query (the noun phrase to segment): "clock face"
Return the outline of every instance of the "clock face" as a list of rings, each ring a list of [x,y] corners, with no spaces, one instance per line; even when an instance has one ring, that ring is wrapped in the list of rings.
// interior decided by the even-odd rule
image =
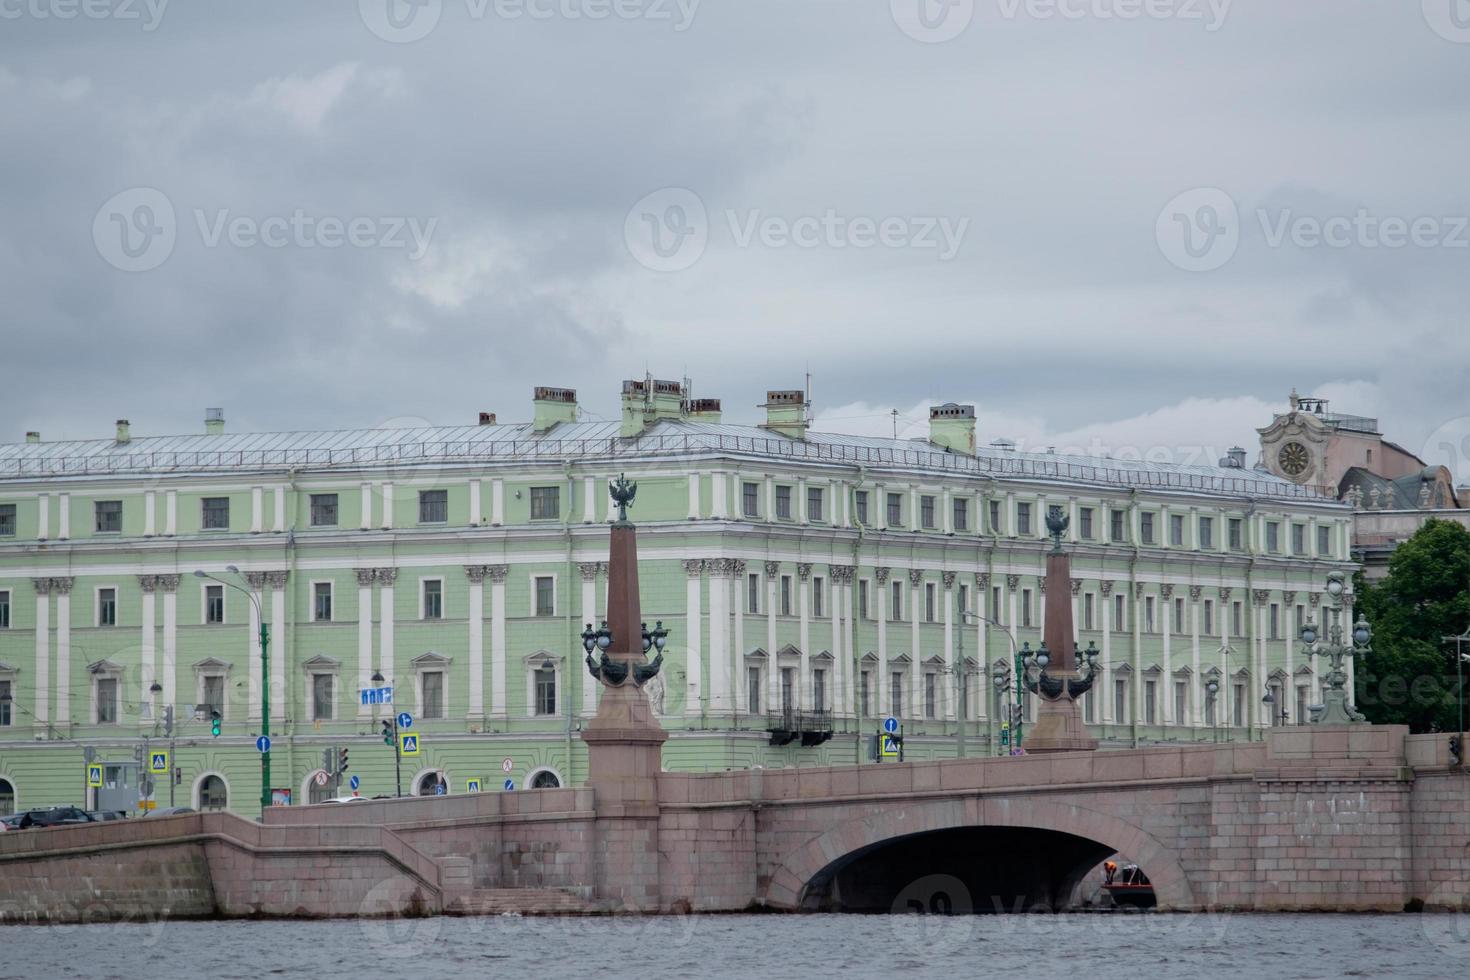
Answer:
[[[1278,454],[1278,462],[1283,472],[1289,476],[1296,477],[1305,472],[1310,464],[1311,459],[1309,451],[1300,442],[1289,442],[1282,447]]]

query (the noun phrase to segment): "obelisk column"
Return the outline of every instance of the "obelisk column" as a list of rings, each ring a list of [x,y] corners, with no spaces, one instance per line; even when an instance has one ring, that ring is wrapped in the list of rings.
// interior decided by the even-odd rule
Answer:
[[[1083,723],[1081,705],[1071,694],[1070,683],[1080,679],[1074,654],[1075,644],[1072,618],[1070,557],[1061,548],[1061,535],[1066,532],[1067,522],[1058,512],[1048,517],[1047,525],[1056,542],[1047,557],[1045,598],[1046,608],[1044,643],[1051,656],[1045,672],[1046,678],[1060,683],[1061,692],[1052,697],[1040,696],[1037,723],[1025,735],[1022,747],[1027,753],[1095,750],[1097,742],[1089,738]]]

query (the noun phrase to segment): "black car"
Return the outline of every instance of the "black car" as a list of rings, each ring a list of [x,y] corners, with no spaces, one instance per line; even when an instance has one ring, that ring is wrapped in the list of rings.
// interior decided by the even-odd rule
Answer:
[[[22,816],[18,824],[19,829],[42,828],[90,823],[95,819],[85,811],[73,806],[62,806],[48,809],[26,811]]]
[[[94,821],[98,822],[128,819],[128,813],[118,810],[97,810],[95,811],[87,811],[88,816]]]

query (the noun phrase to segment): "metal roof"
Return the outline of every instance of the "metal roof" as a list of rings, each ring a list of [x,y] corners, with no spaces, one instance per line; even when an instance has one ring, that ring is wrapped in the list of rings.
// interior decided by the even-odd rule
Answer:
[[[791,439],[758,426],[685,420],[662,420],[634,438],[619,437],[619,421],[563,422],[538,436],[531,423],[379,429],[136,437],[125,443],[100,440],[0,445],[0,479],[298,470],[322,471],[390,466],[427,466],[524,461],[603,460],[664,456],[719,455],[859,465],[970,476],[1025,479],[1274,498],[1330,501],[1332,497],[1263,472],[1206,465],[1191,465],[981,448],[972,456],[944,451],[928,442],[808,431],[806,439]]]

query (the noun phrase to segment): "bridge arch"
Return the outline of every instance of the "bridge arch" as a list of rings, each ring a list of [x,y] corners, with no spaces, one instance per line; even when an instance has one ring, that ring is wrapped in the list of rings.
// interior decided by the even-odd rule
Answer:
[[[766,904],[781,908],[800,908],[812,883],[836,867],[886,845],[945,831],[1016,830],[1050,832],[1099,845],[1099,861],[1110,851],[1135,859],[1153,881],[1160,909],[1187,910],[1197,907],[1190,881],[1175,851],[1136,825],[1119,817],[1074,803],[1012,797],[1003,799],[959,800],[954,799],[925,802],[868,803],[862,813],[831,823],[832,814],[812,813],[825,829],[778,857],[763,894]]]

